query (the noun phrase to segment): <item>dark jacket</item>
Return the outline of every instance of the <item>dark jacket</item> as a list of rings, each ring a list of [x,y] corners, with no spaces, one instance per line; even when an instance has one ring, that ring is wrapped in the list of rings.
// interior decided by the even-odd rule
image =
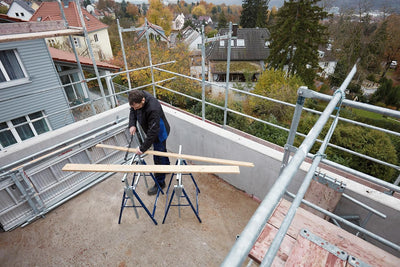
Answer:
[[[170,131],[170,127],[168,122],[162,109],[161,105],[158,100],[149,93],[145,91],[143,91],[145,95],[145,101],[144,105],[141,109],[135,110],[132,108],[130,108],[129,124],[129,128],[132,126],[136,126],[136,121],[140,124],[146,134],[146,138],[140,147],[140,151],[144,152],[148,150],[154,142],[164,141],[168,135]],[[163,122],[160,128],[160,118]]]

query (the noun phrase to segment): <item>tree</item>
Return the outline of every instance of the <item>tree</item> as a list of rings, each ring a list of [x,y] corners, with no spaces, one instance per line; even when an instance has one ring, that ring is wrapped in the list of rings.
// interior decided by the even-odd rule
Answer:
[[[391,63],[394,60],[398,60],[400,63],[400,15],[396,14],[391,14],[387,19],[386,35],[386,39],[384,43],[384,55],[385,69],[383,74],[382,75],[383,78],[389,68]]]
[[[132,17],[135,22],[136,20],[139,15],[139,10],[137,6],[133,4],[131,4],[128,2],[126,9],[127,14],[131,16],[131,19]]]
[[[164,7],[160,0],[150,0],[150,5],[149,10],[147,14],[148,21],[163,28],[167,37],[170,33],[172,24],[173,16],[170,10],[166,7]]]
[[[285,2],[282,8],[278,10],[277,18],[277,22],[275,26],[271,28],[271,33],[272,43],[270,47],[270,54],[268,61],[271,67],[277,69],[282,69],[287,66],[289,75],[297,74],[309,87],[314,87],[314,81],[318,67],[318,47],[327,43],[326,27],[319,22],[327,16],[327,13],[320,7],[317,4],[319,0],[290,0]]]
[[[203,5],[200,5],[196,6],[194,9],[193,7],[192,14],[192,15],[197,17],[197,18],[201,16],[205,16],[206,14],[206,10],[204,6]]]
[[[226,28],[228,23],[224,12],[221,12],[218,18],[218,29]]]
[[[253,28],[258,27],[262,28],[266,27],[267,23],[268,7],[269,0],[244,0],[242,6],[242,12],[240,18],[240,25],[244,28]]]
[[[253,93],[291,103],[296,103],[297,95],[297,91],[300,86],[303,85],[303,81],[298,76],[294,75],[288,78],[283,70],[274,70],[270,69],[264,71],[260,77],[254,89]],[[283,105],[257,98],[251,98],[249,102],[250,114],[254,114],[260,117],[268,118],[272,115],[280,121],[290,121],[293,114],[293,109]]]

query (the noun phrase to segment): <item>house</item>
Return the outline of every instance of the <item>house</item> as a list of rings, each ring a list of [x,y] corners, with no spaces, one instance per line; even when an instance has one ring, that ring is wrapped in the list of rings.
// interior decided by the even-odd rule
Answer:
[[[0,14],[0,23],[5,23],[20,22],[24,22],[24,20],[18,18],[10,17],[4,14]]]
[[[11,17],[18,18],[27,21],[29,21],[35,11],[27,2],[20,0],[14,0],[11,4],[8,10],[7,15]]]
[[[86,27],[93,51],[96,60],[110,60],[113,56],[108,33],[108,25],[101,22],[87,11],[81,8],[84,22]],[[73,44],[71,44],[68,37],[63,36],[61,37],[46,38],[47,43],[51,46],[60,48],[67,51],[72,51],[72,47],[73,45],[79,54],[80,55],[90,57],[84,36],[73,36]],[[38,10],[37,10],[29,21],[44,21],[63,20],[58,2],[42,2]],[[68,5],[63,7],[64,13],[69,26],[74,27],[82,27],[82,25],[76,4],[75,2],[69,2]]]
[[[318,51],[319,63],[320,71],[317,73],[320,77],[327,78],[333,74],[334,74],[337,63],[337,61],[332,52],[330,43],[326,48],[320,48]]]
[[[166,42],[169,44],[170,42],[169,38],[165,35],[165,32],[163,28],[157,25],[151,23],[146,20],[146,22],[140,27],[144,29],[139,31],[138,30],[138,35],[137,42],[139,42],[145,38],[146,38],[146,32],[148,31],[150,39],[153,39],[157,41],[161,41]]]
[[[202,41],[201,35],[198,31],[194,30],[190,25],[180,32],[180,38],[188,47],[191,52],[197,51],[201,51],[201,47]]]
[[[199,18],[198,16],[198,21],[205,25],[212,24],[213,22],[210,16],[200,16]]]
[[[82,30],[66,29],[62,21],[45,21],[39,22],[5,23],[0,24],[0,83],[0,150],[25,142],[31,142],[35,137],[60,128],[76,121],[75,114],[70,112],[69,108],[80,96],[84,102],[90,97],[86,83],[70,84],[83,80],[76,61],[74,54],[48,47],[44,37],[50,32],[55,35],[78,34]],[[105,74],[120,68],[109,64],[96,62],[100,73]],[[93,72],[93,63],[87,59],[79,58],[83,69]],[[109,81],[106,81],[108,87]]]
[[[270,34],[268,30],[264,28],[241,28],[233,27],[233,37],[231,41],[230,70],[229,80],[233,82],[257,81],[258,78],[264,69],[265,61],[269,54],[269,44]],[[209,80],[213,82],[221,82],[226,81],[227,57],[228,40],[226,39],[213,42],[212,45],[209,45],[206,52],[209,69]],[[229,29],[221,29],[218,34],[221,35],[226,35]]]
[[[91,97],[87,83],[76,83],[85,79],[78,66],[77,61],[73,53],[61,50],[49,46],[49,51],[54,63],[56,69],[63,85],[75,83],[69,86],[64,87],[64,89],[70,105],[80,104],[88,101],[96,96]],[[96,65],[100,76],[105,76],[109,96],[114,93],[113,86],[109,75],[111,72],[120,70],[120,67],[103,62],[96,61]],[[89,58],[80,56],[78,58],[81,65],[82,69],[90,73],[95,73],[92,60]],[[117,102],[115,98],[111,98],[110,100],[113,107],[115,107]]]
[[[176,20],[173,20],[172,26],[172,30],[178,31],[182,29],[184,25],[185,19],[185,17],[183,13],[181,13],[174,19]]]
[[[8,10],[9,8],[10,7],[12,2],[14,1],[12,0],[1,0],[0,2],[0,6],[4,6],[7,7]]]

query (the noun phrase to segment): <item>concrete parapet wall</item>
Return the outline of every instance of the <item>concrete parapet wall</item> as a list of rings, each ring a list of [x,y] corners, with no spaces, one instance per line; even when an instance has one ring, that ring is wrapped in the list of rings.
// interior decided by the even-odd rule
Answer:
[[[264,141],[257,141],[255,137],[250,139],[243,136],[221,128],[220,126],[211,124],[193,116],[168,107],[163,107],[172,126],[167,145],[170,151],[178,152],[179,145],[182,145],[182,153],[210,157],[254,162],[255,168],[240,167],[240,175],[224,174],[217,175],[234,186],[259,199],[263,199],[278,177],[283,156],[283,149],[276,149],[276,145],[268,144]],[[400,242],[400,232],[398,228],[400,221],[400,200],[371,188],[339,175],[334,172],[321,168],[321,172],[346,184],[345,193],[387,216],[385,220],[373,214],[365,226],[366,229],[396,244]],[[356,204],[342,197],[336,209],[335,214],[342,215],[359,215],[363,221],[369,213]],[[303,178],[310,167],[309,163],[304,162],[288,187],[288,191],[296,194]],[[366,240],[400,258],[400,253],[366,236]]]

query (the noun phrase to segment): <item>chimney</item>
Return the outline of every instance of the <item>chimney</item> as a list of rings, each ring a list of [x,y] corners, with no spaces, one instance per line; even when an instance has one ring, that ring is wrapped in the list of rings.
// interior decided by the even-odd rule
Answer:
[[[237,37],[238,24],[232,24],[232,35],[233,37]]]

